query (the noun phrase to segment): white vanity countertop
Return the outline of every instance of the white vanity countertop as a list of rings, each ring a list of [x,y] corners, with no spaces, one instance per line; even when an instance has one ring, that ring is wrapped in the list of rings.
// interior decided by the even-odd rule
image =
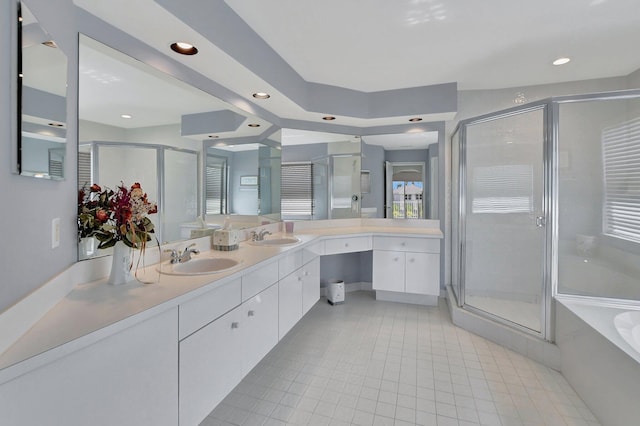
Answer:
[[[276,247],[257,247],[243,242],[237,251],[203,251],[198,257],[223,257],[241,260],[241,264],[233,269],[214,274],[185,276],[159,274],[156,269],[157,264],[141,269],[146,279],[152,278],[157,282],[149,284],[134,282],[119,286],[106,285],[106,278],[78,285],[62,300],[43,316],[35,325],[0,356],[0,385],[10,379],[118,332],[136,323],[152,317],[227,282],[236,279],[270,261],[274,261],[291,250],[298,250],[323,237],[370,235],[409,236],[435,238],[442,238],[442,232],[436,228],[416,227],[368,226],[360,226],[311,228],[303,225],[295,235],[302,241],[294,246]]]

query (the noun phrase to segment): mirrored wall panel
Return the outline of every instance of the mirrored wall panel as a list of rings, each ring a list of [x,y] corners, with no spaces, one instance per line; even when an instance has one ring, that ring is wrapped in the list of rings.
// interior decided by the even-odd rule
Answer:
[[[19,82],[20,124],[21,134],[18,140],[18,170],[21,175],[41,178],[62,180],[66,178],[65,170],[67,119],[67,57],[58,47],[55,42],[24,3],[20,3],[19,8],[21,18],[18,30],[21,44],[18,78]]]
[[[126,187],[138,182],[151,201],[157,203],[159,212],[150,215],[158,242],[165,243],[201,236],[197,231],[203,228],[214,228],[223,222],[211,217],[213,210],[219,215],[237,215],[251,223],[262,223],[259,190],[262,182],[265,192],[272,197],[265,206],[277,205],[278,209],[270,209],[278,214],[269,220],[279,220],[279,191],[279,172],[265,171],[264,175],[276,176],[267,188],[265,179],[260,179],[261,147],[280,147],[276,136],[270,137],[276,131],[270,123],[249,114],[135,59],[81,34],[79,42],[79,125],[78,186],[80,190],[97,183],[101,188],[115,189],[122,184]],[[109,250],[99,250],[91,237],[80,238],[80,259],[109,254]],[[219,163],[213,159],[216,153],[204,149],[214,143],[226,145],[217,150]],[[279,157],[270,152],[267,158],[276,158],[270,168],[279,169]],[[214,179],[220,183],[215,190],[201,183]],[[236,144],[243,147],[230,152]]]

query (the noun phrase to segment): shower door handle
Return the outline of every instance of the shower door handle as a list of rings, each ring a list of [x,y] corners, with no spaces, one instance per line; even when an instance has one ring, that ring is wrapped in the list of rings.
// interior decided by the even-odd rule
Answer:
[[[546,225],[546,221],[545,217],[541,216],[537,216],[535,220],[536,226],[537,227],[541,228],[545,226]]]

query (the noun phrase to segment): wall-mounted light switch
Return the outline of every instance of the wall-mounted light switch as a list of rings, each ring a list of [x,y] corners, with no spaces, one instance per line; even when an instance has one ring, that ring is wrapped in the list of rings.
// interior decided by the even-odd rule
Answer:
[[[59,247],[60,243],[60,218],[55,218],[52,220],[51,229],[51,243],[52,249]]]

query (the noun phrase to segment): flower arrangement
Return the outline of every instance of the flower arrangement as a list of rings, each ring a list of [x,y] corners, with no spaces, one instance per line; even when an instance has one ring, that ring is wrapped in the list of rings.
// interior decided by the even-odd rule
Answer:
[[[139,249],[144,252],[147,241],[151,241],[151,236],[154,232],[154,226],[148,216],[157,212],[157,205],[149,201],[139,183],[134,183],[129,189],[122,183],[115,191],[107,188],[103,189],[97,184],[82,188],[78,195],[78,238],[95,237],[99,242],[98,249],[105,249],[113,246],[119,241],[132,248]]]

